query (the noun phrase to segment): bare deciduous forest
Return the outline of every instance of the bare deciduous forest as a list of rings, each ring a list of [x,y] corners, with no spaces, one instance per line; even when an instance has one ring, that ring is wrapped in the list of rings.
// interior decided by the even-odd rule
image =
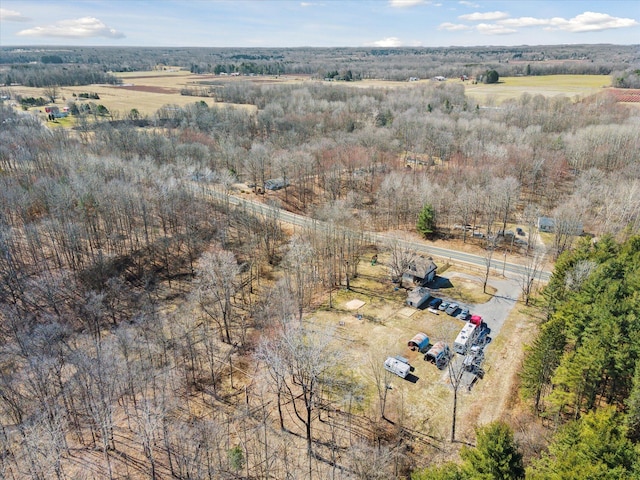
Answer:
[[[548,258],[560,264],[543,296],[523,287],[523,299],[543,322],[523,371],[523,401],[532,412],[525,434],[527,476],[545,479],[571,439],[603,424],[619,434],[621,459],[609,467],[637,471],[638,375],[635,332],[638,315],[638,239],[640,222],[640,109],[617,101],[607,90],[583,99],[526,94],[498,105],[481,105],[467,96],[460,82],[428,82],[400,88],[362,88],[351,82],[268,85],[219,79],[213,90],[217,101],[256,106],[257,111],[196,101],[186,107],[166,106],[147,118],[124,112],[110,117],[77,110],[73,128],[56,128],[2,101],[0,114],[0,477],[9,479],[172,478],[185,479],[390,478],[474,478],[468,469],[490,453],[463,447],[463,467],[432,463],[446,440],[383,418],[387,382],[381,365],[372,365],[372,384],[364,385],[350,375],[332,332],[315,326],[311,317],[315,308],[332,308],[332,294],[358,276],[360,263],[376,251],[366,232],[416,232],[416,222],[427,205],[433,216],[435,240],[454,239],[482,252],[516,223],[533,232],[538,216],[552,217],[558,230],[548,238]],[[78,49],[65,53],[51,51],[46,63],[91,64],[75,78],[79,83],[118,82],[111,72],[150,70],[161,62],[200,72],[241,71],[239,65],[252,63],[255,74],[307,73],[321,79],[332,70],[360,79],[474,75],[495,68],[503,75],[554,73],[611,74],[612,85],[636,87],[638,48],[602,45],[521,48],[388,50],[340,49]],[[43,55],[1,49],[2,79],[9,86],[31,77],[32,86],[61,85],[67,80],[26,64]],[[324,228],[292,228],[279,218],[278,208],[261,215],[234,205],[237,194],[321,221]],[[621,283],[617,293],[624,307],[605,312],[601,301],[576,321],[568,321],[583,295],[614,295],[601,289],[608,273]],[[630,354],[602,356],[605,347],[575,325],[623,315],[627,323],[607,322],[608,348],[629,343]],[[539,269],[536,245],[521,249],[521,263]],[[511,429],[488,427],[477,438],[509,437]],[[582,369],[595,356],[601,369]]]

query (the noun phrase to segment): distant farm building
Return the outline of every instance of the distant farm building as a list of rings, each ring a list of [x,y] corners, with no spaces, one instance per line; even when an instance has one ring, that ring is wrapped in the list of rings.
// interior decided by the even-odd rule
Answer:
[[[57,106],[48,106],[44,108],[45,112],[50,120],[56,119],[59,118],[64,118],[68,116],[69,112],[67,107],[65,107],[65,111],[61,112]]]
[[[550,233],[559,232],[563,234],[576,235],[582,235],[584,231],[582,222],[572,219],[561,220],[549,217],[538,217],[537,224],[538,230],[541,232],[546,232]]]

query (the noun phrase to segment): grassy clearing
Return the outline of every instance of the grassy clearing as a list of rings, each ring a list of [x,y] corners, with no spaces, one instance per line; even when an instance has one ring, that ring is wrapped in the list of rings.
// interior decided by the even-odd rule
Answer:
[[[497,291],[494,287],[487,285],[485,294],[483,291],[481,282],[474,280],[461,277],[455,277],[452,288],[446,288],[441,290],[441,293],[447,297],[463,303],[480,304],[485,303],[490,300]]]
[[[114,73],[115,77],[123,79],[124,82],[128,79],[144,77],[157,77],[159,76],[168,78],[183,77],[187,77],[194,76],[189,71],[185,70],[180,70],[179,67],[174,67],[169,70],[156,70],[146,71],[124,72],[118,72]]]
[[[546,97],[563,96],[580,99],[596,93],[610,85],[610,77],[606,75],[550,75],[548,76],[508,77],[501,77],[499,83],[490,85],[465,83],[465,93],[480,103],[487,105],[495,105],[508,100],[519,98],[524,92],[533,96],[542,95]],[[449,80],[453,82],[458,80]]]
[[[447,370],[440,370],[423,359],[424,354],[409,349],[407,342],[418,332],[424,332],[429,336],[432,344],[443,339],[451,345],[464,323],[441,312],[434,314],[426,310],[416,310],[405,306],[407,290],[398,288],[392,283],[386,266],[387,256],[381,253],[378,265],[373,266],[368,262],[362,262],[359,267],[359,276],[351,281],[351,290],[341,289],[334,291],[332,298],[333,308],[329,308],[328,298],[307,320],[313,325],[326,331],[333,331],[343,356],[343,373],[358,381],[364,388],[364,397],[361,405],[372,408],[379,408],[373,369],[379,368],[387,356],[400,355],[406,357],[414,368],[415,383],[392,375],[388,379],[392,388],[388,392],[386,416],[394,421],[402,421],[405,425],[437,438],[446,439],[450,427],[451,393]],[[482,283],[455,275],[460,272],[455,266],[447,269],[447,277],[451,277],[451,286],[433,293],[471,303],[488,301],[492,296],[482,293]],[[349,309],[347,303],[355,299],[365,302],[359,309]]]
[[[68,117],[56,119],[55,121],[48,122],[47,125],[52,128],[71,128],[75,126],[76,125],[76,121],[75,117],[71,116],[68,116]]]
[[[240,105],[215,102],[212,98],[206,98],[180,95],[180,89],[192,84],[200,77],[187,72],[170,72],[152,71],[150,72],[129,72],[115,75],[121,78],[125,84],[133,84],[134,88],[167,89],[163,91],[144,91],[108,85],[90,85],[75,87],[61,87],[58,99],[55,104],[61,107],[66,105],[67,101],[74,100],[78,103],[89,102],[104,105],[115,117],[124,118],[134,107],[142,116],[150,116],[154,114],[162,107],[168,105],[176,105],[181,107],[201,101],[205,102],[210,106],[217,105],[221,106],[230,105],[236,108],[246,109],[252,112],[256,112],[256,107],[252,105]],[[19,86],[10,87],[12,96],[19,95],[26,97],[45,97],[43,88]],[[82,100],[74,96],[84,92],[97,93],[100,98],[96,100]]]

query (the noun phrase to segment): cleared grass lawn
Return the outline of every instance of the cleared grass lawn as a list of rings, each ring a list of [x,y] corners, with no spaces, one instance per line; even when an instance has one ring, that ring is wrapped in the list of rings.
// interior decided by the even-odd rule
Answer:
[[[524,93],[532,95],[542,95],[546,97],[551,97],[561,95],[572,98],[576,97],[581,98],[597,93],[610,85],[610,77],[606,75],[551,75],[547,76],[501,77],[499,83],[490,85],[465,82],[465,93],[477,101],[488,105],[498,104],[506,100],[518,98]],[[453,82],[458,80],[449,80]]]
[[[418,310],[406,307],[407,290],[397,288],[389,279],[386,254],[381,254],[378,265],[373,266],[368,262],[362,262],[359,267],[360,275],[351,281],[352,290],[339,289],[332,294],[333,308],[329,309],[328,298],[320,308],[307,318],[308,322],[326,331],[334,331],[336,339],[343,356],[344,373],[363,384],[365,390],[362,406],[377,408],[378,403],[374,377],[374,368],[380,369],[387,356],[401,355],[407,358],[415,369],[412,373],[414,382],[390,374],[387,379],[392,388],[388,391],[386,414],[392,421],[403,421],[412,428],[441,439],[446,438],[450,427],[451,393],[446,369],[440,370],[430,363],[423,361],[424,353],[410,350],[406,343],[418,332],[424,332],[429,336],[432,344],[440,340],[451,344],[465,323],[442,312],[434,314],[426,310]],[[486,301],[491,297],[483,295],[481,282],[466,282],[457,276],[452,276],[453,287],[444,289],[434,294],[451,297]],[[366,302],[359,309],[349,309],[349,302],[355,300]],[[452,268],[447,271],[447,277],[459,270]]]

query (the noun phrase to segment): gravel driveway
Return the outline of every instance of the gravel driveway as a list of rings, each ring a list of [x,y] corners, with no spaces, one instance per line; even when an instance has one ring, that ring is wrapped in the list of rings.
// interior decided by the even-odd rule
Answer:
[[[482,316],[487,325],[492,330],[490,335],[493,339],[497,336],[510,312],[514,307],[521,292],[520,286],[517,280],[508,278],[501,279],[489,277],[488,284],[497,290],[493,297],[487,302],[479,305],[469,304],[464,306],[468,306],[472,315],[478,315]],[[457,272],[452,272],[450,276],[442,275],[454,282],[455,277],[460,277],[472,280],[478,281],[482,284],[484,279],[480,276],[476,276]]]

